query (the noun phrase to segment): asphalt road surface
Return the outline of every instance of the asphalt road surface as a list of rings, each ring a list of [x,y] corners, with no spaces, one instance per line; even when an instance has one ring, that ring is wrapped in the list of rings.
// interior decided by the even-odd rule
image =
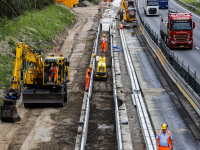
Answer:
[[[193,31],[193,46],[192,50],[187,50],[183,49],[173,50],[174,54],[182,61],[184,61],[185,66],[190,66],[190,68],[193,72],[196,71],[198,77],[200,78],[200,68],[199,70],[200,62],[200,58],[199,60],[200,52],[200,16],[197,15],[193,13],[179,4],[174,0],[169,0],[169,9],[177,10],[178,12],[183,13],[192,13],[192,18],[195,23],[196,27]],[[168,13],[168,9],[161,9],[159,10],[160,12],[159,16],[150,16],[146,17],[144,14],[143,6],[144,0],[143,1],[139,1],[139,5],[140,11],[145,21],[150,25],[151,29],[157,33],[160,37],[160,21],[161,17],[163,18],[167,18]]]

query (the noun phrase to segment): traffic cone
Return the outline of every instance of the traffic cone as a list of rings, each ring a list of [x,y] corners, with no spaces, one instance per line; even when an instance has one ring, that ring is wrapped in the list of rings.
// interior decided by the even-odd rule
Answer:
[[[55,53],[59,52],[58,51],[58,47],[56,45]]]
[[[120,24],[120,29],[123,29],[123,24]]]

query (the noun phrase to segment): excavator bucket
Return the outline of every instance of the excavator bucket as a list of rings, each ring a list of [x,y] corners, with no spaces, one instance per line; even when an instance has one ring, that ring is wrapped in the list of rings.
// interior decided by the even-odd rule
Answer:
[[[10,100],[6,100],[2,101],[5,103],[1,106],[1,121],[4,122],[16,122],[21,120],[20,116],[17,114],[16,101]]]

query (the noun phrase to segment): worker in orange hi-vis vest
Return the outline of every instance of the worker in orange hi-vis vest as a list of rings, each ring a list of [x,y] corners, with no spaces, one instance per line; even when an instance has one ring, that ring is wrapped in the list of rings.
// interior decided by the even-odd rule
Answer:
[[[87,68],[85,79],[86,79],[85,90],[86,91],[88,91],[89,86],[90,82],[91,73],[92,69],[92,66],[89,66],[88,70]]]
[[[157,150],[173,150],[173,141],[171,132],[168,130],[167,129],[168,125],[167,124],[163,124],[161,125],[162,129],[163,130],[159,130],[157,135],[156,138],[156,144]]]
[[[104,36],[106,36],[104,33],[102,39],[101,37],[102,44],[102,48],[103,52],[107,52],[106,51],[107,38]]]
[[[53,66],[52,65],[49,71],[50,75],[49,76],[49,82],[51,82],[51,78],[53,75],[54,79],[54,82],[56,82],[57,78],[57,66],[55,62],[54,61]]]

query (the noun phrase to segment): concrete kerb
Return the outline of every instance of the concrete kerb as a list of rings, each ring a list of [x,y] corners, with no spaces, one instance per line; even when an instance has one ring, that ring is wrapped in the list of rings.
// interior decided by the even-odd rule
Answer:
[[[118,148],[118,150],[122,150],[123,149],[122,145],[121,130],[119,119],[119,112],[118,107],[117,94],[116,89],[115,74],[114,66],[113,55],[113,50],[112,35],[111,26],[109,27],[110,33],[110,39],[111,53],[112,69],[113,85],[113,96],[115,104],[115,112],[116,128],[116,133]]]
[[[137,80],[137,78],[133,64],[130,58],[130,55],[128,51],[128,47],[124,36],[123,29],[120,29],[120,35],[122,43],[124,54],[126,64],[129,74],[129,75],[131,82],[132,90],[134,98],[131,98],[136,101],[138,115],[140,123],[145,141],[146,147],[149,150],[156,150],[156,143],[154,134],[152,126],[147,111],[144,101],[140,92],[139,84]]]
[[[171,65],[168,61],[163,53],[153,40],[151,38],[148,33],[145,29],[141,23],[140,19],[137,14],[137,16],[136,16],[139,23],[140,29],[142,32],[148,43],[152,49],[156,54],[165,70],[168,74],[172,80],[177,86],[182,93],[193,107],[197,112],[200,116],[200,98],[194,91],[183,79],[176,71]],[[158,50],[160,54],[158,56]],[[140,11],[137,12],[140,13]]]

